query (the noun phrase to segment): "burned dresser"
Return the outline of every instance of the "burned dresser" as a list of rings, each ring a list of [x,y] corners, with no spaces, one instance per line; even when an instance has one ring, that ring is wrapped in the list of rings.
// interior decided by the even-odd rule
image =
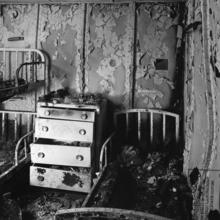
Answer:
[[[37,108],[37,116],[35,122],[35,141],[30,145],[31,153],[31,160],[32,164],[30,168],[30,185],[51,188],[83,192],[89,192],[91,188],[93,178],[96,171],[100,148],[105,136],[103,132],[105,130],[104,125],[104,121],[106,105],[106,100],[96,101],[93,98],[93,102],[88,102],[88,98],[78,100],[69,98],[67,102],[65,98],[57,100],[56,99],[39,101]]]

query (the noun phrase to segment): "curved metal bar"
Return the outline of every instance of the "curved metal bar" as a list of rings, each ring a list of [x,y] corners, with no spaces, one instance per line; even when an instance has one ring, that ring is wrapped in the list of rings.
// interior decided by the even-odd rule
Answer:
[[[110,142],[112,138],[115,134],[115,132],[113,132],[107,139],[102,146],[100,153],[99,166],[99,171],[101,172],[103,169],[107,164],[108,163],[107,158],[107,148],[109,147],[107,147]],[[102,165],[105,164],[104,166]]]
[[[175,118],[175,138],[177,143],[179,141],[180,117],[178,114],[162,110],[158,109],[127,109],[129,110],[124,110],[116,112],[114,115],[114,121],[117,128],[117,117],[124,114],[126,117],[126,121],[127,136],[128,134],[129,116],[129,114],[136,113],[138,114],[138,129],[139,139],[140,137],[140,131],[139,129],[141,128],[140,123],[141,123],[140,114],[143,113],[149,113],[150,115],[150,132],[151,142],[153,139],[153,129],[154,131],[153,124],[153,119],[155,114],[162,115],[163,119],[163,138],[165,141],[166,129],[166,116]]]
[[[21,148],[21,143],[24,141],[26,141],[26,137],[27,138],[35,132],[33,130],[29,132],[19,139],[19,140],[16,145],[15,152],[15,165],[16,167],[19,163],[18,152],[21,150],[22,146]],[[28,153],[27,149],[25,149],[25,158],[27,158],[27,151]],[[27,148],[27,142],[24,147],[23,148]]]
[[[124,110],[116,112],[115,115],[116,116],[120,114],[130,113],[145,112],[150,112],[160,114],[165,114],[172,117],[176,117],[179,118],[179,115],[178,114],[163,110],[157,109],[127,109],[129,110]]]
[[[110,217],[116,219],[136,220],[140,219],[147,220],[172,220],[169,218],[163,217],[145,212],[130,210],[114,208],[95,207],[91,207],[87,208],[88,207],[85,207],[81,208],[75,208],[62,210],[58,210],[55,215],[55,220],[59,220],[59,217],[63,217],[73,215],[70,217],[94,217],[95,219],[99,218],[103,219],[104,218],[109,219]]]

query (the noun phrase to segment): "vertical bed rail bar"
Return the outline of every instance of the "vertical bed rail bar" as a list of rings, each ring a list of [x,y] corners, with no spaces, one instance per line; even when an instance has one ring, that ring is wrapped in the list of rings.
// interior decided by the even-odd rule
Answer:
[[[28,76],[28,68],[30,67],[26,66],[25,67],[25,74],[26,82],[28,82],[29,81]],[[23,54],[25,54],[25,62],[29,62],[29,53],[28,52]],[[26,56],[27,56],[27,57],[26,58]]]
[[[31,129],[31,115],[29,113],[27,116],[27,131],[28,133]]]
[[[4,72],[5,72],[6,72],[6,67],[7,69],[6,62],[6,52],[7,51],[3,50],[3,63],[4,67],[3,65]],[[3,80],[6,80],[6,74],[4,73],[3,74],[2,78],[3,76]]]
[[[150,111],[150,138],[151,144],[153,141],[153,113],[154,112]]]
[[[24,63],[24,52],[21,52],[21,63]],[[21,73],[21,78],[25,77],[24,76],[24,68],[22,68]]]
[[[176,137],[176,143],[178,143],[179,139],[179,122],[180,124],[179,120],[179,116],[176,116],[175,119],[176,124],[175,122],[176,126],[176,135],[175,133]]]
[[[31,72],[31,64],[30,66],[29,64],[28,69],[29,73],[28,71],[29,74],[28,74],[30,78],[29,79],[32,84],[33,80],[33,76],[31,74],[32,70]],[[31,51],[29,51],[28,54],[28,61],[30,64],[31,60]]]
[[[8,63],[7,61],[8,65],[8,70],[7,75],[8,73],[8,78],[9,80],[13,79],[12,74],[11,74],[13,70],[12,65],[12,53],[10,50],[8,53]]]
[[[6,113],[2,113],[2,133],[1,131],[2,138],[1,136],[2,140],[7,140],[6,133],[6,124],[7,118]]]
[[[166,114],[163,113],[162,116],[162,129],[163,141],[165,141],[166,135]]]
[[[126,112],[126,138],[130,137],[129,136],[129,114],[130,113]]]
[[[18,134],[18,114],[15,113],[14,116],[14,140],[17,140]]]
[[[141,139],[141,113],[142,112],[138,111],[138,141],[142,140]]]
[[[15,54],[15,65],[17,69],[18,66],[18,51],[16,51]],[[18,77],[19,77],[19,76],[18,75]]]

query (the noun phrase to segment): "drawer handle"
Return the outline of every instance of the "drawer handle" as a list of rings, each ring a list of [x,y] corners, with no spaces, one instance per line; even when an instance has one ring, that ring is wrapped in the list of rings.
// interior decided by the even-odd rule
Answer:
[[[51,115],[50,114],[50,111],[48,110],[47,110],[43,113],[47,116]]]
[[[81,119],[85,120],[89,117],[88,116],[86,113],[82,113],[81,115]]]
[[[42,152],[39,152],[38,155],[39,158],[44,158],[45,156],[46,155]]]
[[[85,158],[81,155],[76,155],[76,159],[79,161],[81,161]]]
[[[47,126],[42,126],[42,131],[47,132],[49,130]]]
[[[80,129],[79,132],[81,135],[85,135],[86,134],[86,130],[84,129]]]
[[[37,178],[39,182],[40,180],[40,182],[44,181],[44,177],[43,176],[39,176]]]

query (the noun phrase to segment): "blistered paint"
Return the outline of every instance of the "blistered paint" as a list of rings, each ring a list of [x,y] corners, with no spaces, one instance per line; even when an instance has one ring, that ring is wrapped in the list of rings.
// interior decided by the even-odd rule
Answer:
[[[37,17],[37,5],[8,5],[6,6],[2,6],[2,15],[0,18],[0,47],[10,47],[19,48],[17,47],[26,48],[34,48],[35,46],[36,39]],[[0,57],[0,64],[1,78],[8,79],[8,73],[3,75],[3,71],[4,73],[7,71],[15,72],[17,67],[15,62],[10,63],[10,67],[4,62],[3,57]],[[8,38],[22,37],[22,40],[13,41],[9,41]],[[12,59],[16,60],[15,56],[16,55],[12,54]],[[28,56],[23,58],[26,62],[28,60]]]
[[[73,4],[69,5],[40,5],[39,26],[39,33],[38,37],[39,45],[44,50],[50,55],[52,65],[51,74],[51,83],[52,81],[51,89],[57,89],[63,87],[69,87],[74,89],[78,92],[81,92],[82,66],[83,33],[83,29],[84,7],[82,4]]]
[[[132,22],[132,15],[131,6],[127,5],[96,5],[90,4],[88,7],[88,25],[86,33],[86,91],[102,93],[106,95],[117,103],[122,103],[124,104],[128,102],[128,97],[130,90],[130,72],[132,60],[132,39],[133,35]]]
[[[161,108],[165,109],[170,107],[172,94],[175,88],[174,82],[174,78],[176,59],[175,51],[176,49],[176,31],[174,27],[178,24],[178,19],[176,15],[172,15],[173,11],[170,6],[157,4],[159,5],[145,3],[147,4],[142,4],[137,7],[137,34],[136,57],[136,63],[137,67],[136,74],[135,106],[135,107],[150,108]],[[168,59],[168,70],[156,70],[155,65],[156,59]]]
[[[0,33],[0,47],[35,47],[36,38],[37,18],[37,5],[33,5],[29,4],[31,5],[11,5],[3,6],[3,16],[1,17],[0,28],[1,32]],[[13,37],[24,37],[24,40],[18,41],[12,42],[14,41],[7,41],[9,40],[7,39]]]

